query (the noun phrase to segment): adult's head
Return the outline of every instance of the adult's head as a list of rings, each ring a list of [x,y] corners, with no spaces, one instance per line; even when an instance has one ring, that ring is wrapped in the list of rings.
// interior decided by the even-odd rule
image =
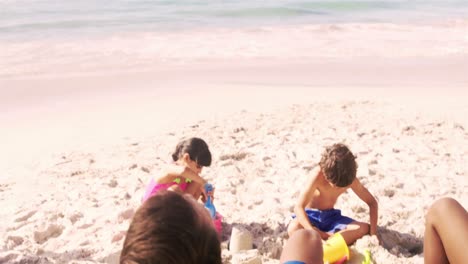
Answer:
[[[129,227],[121,254],[120,259],[120,264],[139,264],[162,263],[167,264],[190,263],[195,263],[218,264],[222,263],[220,243],[218,235],[214,228],[212,221],[206,209],[189,195],[183,195],[175,192],[165,191],[158,194],[145,201],[135,214]]]

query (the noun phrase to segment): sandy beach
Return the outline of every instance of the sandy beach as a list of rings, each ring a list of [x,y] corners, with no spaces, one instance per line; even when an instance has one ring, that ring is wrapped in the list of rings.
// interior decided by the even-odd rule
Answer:
[[[319,25],[256,31],[242,30],[168,34],[164,39],[142,38],[136,40],[120,36],[119,49],[99,53],[108,39],[90,41],[83,44],[64,41],[49,45],[43,42],[33,42],[23,45],[1,43],[0,60],[0,235],[0,263],[116,263],[130,222],[141,201],[145,186],[152,176],[170,161],[170,155],[179,139],[196,136],[205,139],[213,154],[213,165],[203,171],[203,176],[216,187],[215,206],[224,217],[222,241],[224,263],[277,263],[287,236],[286,228],[299,193],[315,167],[325,146],[338,142],[346,143],[357,157],[359,179],[379,201],[379,245],[375,238],[365,236],[351,246],[351,263],[360,263],[365,249],[370,249],[373,263],[392,264],[423,263],[424,214],[436,199],[447,196],[457,199],[464,207],[468,208],[468,121],[468,40],[466,19],[448,25],[443,23],[427,26],[402,27],[389,24],[366,25],[346,24],[341,26]],[[368,221],[368,207],[350,191],[340,198],[336,206],[346,215],[361,221]],[[254,249],[234,254],[227,246],[233,228],[242,228],[252,233]],[[167,44],[161,47],[155,44],[143,51],[138,48],[154,41]],[[20,54],[34,54],[30,63],[23,63]]]
[[[296,199],[311,170],[316,166],[324,146],[336,142],[345,142],[354,151],[359,165],[358,177],[379,200],[379,235],[383,245],[379,246],[374,238],[364,237],[353,246],[351,263],[359,263],[363,249],[370,248],[374,263],[422,263],[422,243],[424,228],[424,215],[429,205],[437,198],[447,196],[457,198],[466,208],[468,204],[466,155],[468,150],[466,87],[454,85],[445,93],[437,89],[424,94],[423,87],[410,88],[381,86],[382,90],[366,94],[375,84],[358,88],[344,85],[330,88],[322,83],[321,89],[280,85],[275,89],[244,85],[226,85],[232,93],[213,94],[209,97],[197,97],[194,91],[187,90],[187,96],[175,97],[166,104],[150,107],[151,103],[161,103],[156,98],[146,97],[124,97],[105,101],[96,96],[94,104],[75,103],[61,113],[43,115],[44,121],[18,114],[17,123],[3,123],[4,142],[3,160],[12,162],[4,164],[0,194],[3,245],[0,261],[10,263],[115,263],[132,216],[138,207],[146,184],[152,175],[168,162],[173,147],[182,137],[201,136],[207,141],[214,155],[214,164],[203,173],[217,188],[216,207],[223,216],[223,256],[225,263],[247,263],[238,260],[255,258],[265,263],[277,263],[287,236],[286,228]],[[255,247],[252,251],[233,254],[226,248],[232,227],[241,227],[252,233]],[[345,214],[363,221],[368,221],[368,209],[353,193],[346,193],[336,204]],[[198,112],[183,114],[188,107],[197,107]],[[180,99],[187,107],[177,108]],[[74,106],[83,111],[73,113]],[[465,82],[461,74],[458,82]]]

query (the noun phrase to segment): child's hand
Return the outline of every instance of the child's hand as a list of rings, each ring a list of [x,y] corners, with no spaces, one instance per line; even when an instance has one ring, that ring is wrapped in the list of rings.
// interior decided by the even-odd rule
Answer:
[[[210,197],[212,202],[213,202],[214,198],[214,194],[215,188],[212,189],[214,190],[207,192],[206,193],[205,188],[202,188],[201,199],[203,202],[204,204],[207,200],[209,196]]]
[[[204,187],[203,186],[199,189],[201,190],[200,196],[201,194],[200,198],[203,203],[206,203],[207,199],[207,197],[208,197]]]
[[[211,197],[211,200],[214,201],[214,196],[215,188],[214,186],[212,190],[213,191],[207,192],[207,197]]]
[[[383,244],[383,240],[382,242],[381,237],[379,233],[378,233],[374,235],[371,235],[372,241],[376,241],[377,242],[379,246],[384,246]]]

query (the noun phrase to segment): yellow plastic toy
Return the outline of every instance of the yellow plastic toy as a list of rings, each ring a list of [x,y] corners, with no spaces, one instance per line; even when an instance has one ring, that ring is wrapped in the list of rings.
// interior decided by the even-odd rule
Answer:
[[[347,260],[349,260],[349,250],[345,240],[344,239],[340,233],[336,233],[323,243],[323,254],[324,252],[323,259],[324,263],[334,263],[346,257]]]
[[[363,259],[362,264],[371,264],[371,260],[370,253],[369,249],[365,249],[364,252],[364,261]]]

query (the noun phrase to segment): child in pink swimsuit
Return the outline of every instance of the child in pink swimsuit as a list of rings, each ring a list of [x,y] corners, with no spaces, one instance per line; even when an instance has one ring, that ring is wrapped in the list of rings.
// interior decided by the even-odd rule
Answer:
[[[146,189],[145,195],[142,200],[143,202],[161,190],[169,190],[178,192],[191,194],[196,200],[202,195],[206,198],[204,187],[206,181],[199,175],[201,172],[203,167],[211,165],[211,154],[205,141],[199,138],[190,138],[179,142],[172,156],[174,163],[169,166],[164,172],[152,178]]]

